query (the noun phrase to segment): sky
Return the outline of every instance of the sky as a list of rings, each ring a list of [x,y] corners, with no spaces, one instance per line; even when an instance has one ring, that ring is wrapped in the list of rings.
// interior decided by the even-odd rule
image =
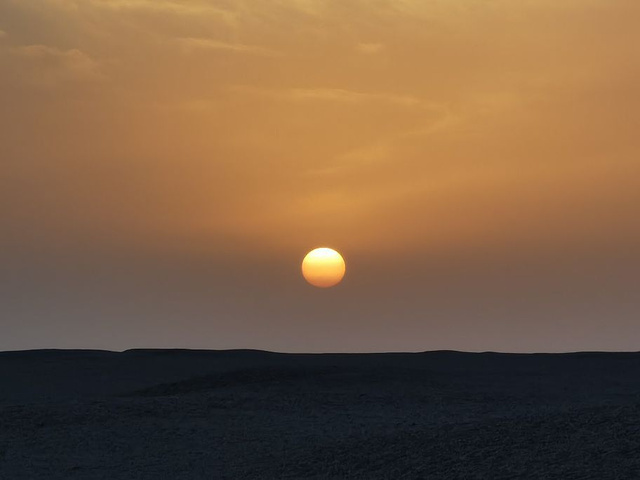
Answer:
[[[43,348],[99,348],[119,350],[136,347],[249,348],[296,352],[420,351],[444,349],[517,352],[639,349],[640,185],[640,2],[631,0],[0,0],[0,350]],[[348,266],[343,283],[330,289],[315,289],[301,278],[300,262],[315,247],[331,247],[341,252]]]

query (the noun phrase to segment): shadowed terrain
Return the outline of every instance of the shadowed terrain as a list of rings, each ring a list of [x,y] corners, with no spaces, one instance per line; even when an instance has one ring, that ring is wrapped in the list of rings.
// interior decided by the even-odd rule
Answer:
[[[130,350],[125,352],[52,350],[0,353],[0,478],[23,479],[175,478],[180,479],[217,478],[314,478],[392,478],[504,478],[613,479],[640,478],[640,353],[517,354],[441,352],[406,354],[280,354],[257,351]]]

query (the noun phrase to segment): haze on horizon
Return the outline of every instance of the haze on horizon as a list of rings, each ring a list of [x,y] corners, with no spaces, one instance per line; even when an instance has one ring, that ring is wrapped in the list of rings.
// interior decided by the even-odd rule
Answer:
[[[639,251],[640,239],[640,55],[640,5],[636,0],[427,1],[219,0],[0,0],[0,350],[52,347],[125,349],[134,347],[255,348],[284,351],[408,351],[440,349],[512,351],[638,350],[640,339]],[[299,261],[318,245],[334,247],[346,257],[347,275],[341,285],[321,292],[304,283]]]

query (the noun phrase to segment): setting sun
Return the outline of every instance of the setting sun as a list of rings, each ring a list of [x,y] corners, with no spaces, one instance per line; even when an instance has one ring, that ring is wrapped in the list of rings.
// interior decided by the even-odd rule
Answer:
[[[334,286],[341,282],[345,273],[345,263],[341,255],[335,250],[328,248],[317,248],[308,253],[305,257],[302,263],[302,273],[307,282],[314,286],[322,288],[326,288]]]

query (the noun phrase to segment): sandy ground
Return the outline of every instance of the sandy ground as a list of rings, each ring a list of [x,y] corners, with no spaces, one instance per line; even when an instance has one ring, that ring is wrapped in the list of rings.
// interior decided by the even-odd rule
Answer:
[[[121,353],[93,351],[41,351],[0,353],[0,479],[324,479],[328,478],[387,479],[501,479],[524,478],[557,479],[640,479],[640,353],[607,354],[525,355],[431,352],[418,354],[336,355],[289,355],[250,351],[216,351],[140,350]]]

